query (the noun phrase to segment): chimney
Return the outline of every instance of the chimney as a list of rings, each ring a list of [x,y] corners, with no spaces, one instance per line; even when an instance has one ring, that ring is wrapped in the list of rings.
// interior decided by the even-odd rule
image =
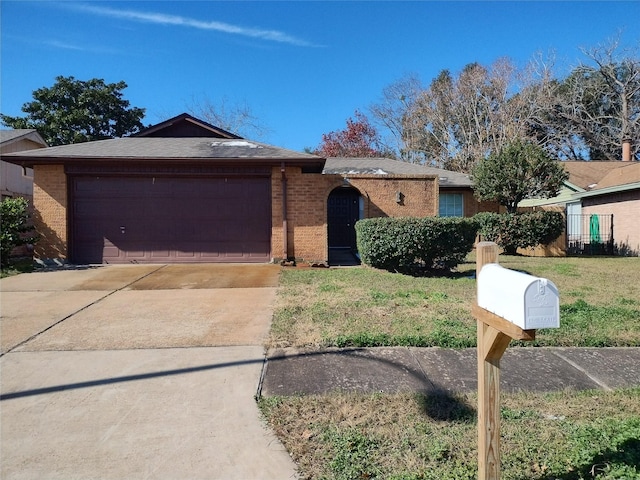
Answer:
[[[628,162],[631,161],[631,139],[627,138],[628,139],[623,139],[622,144],[622,161]]]

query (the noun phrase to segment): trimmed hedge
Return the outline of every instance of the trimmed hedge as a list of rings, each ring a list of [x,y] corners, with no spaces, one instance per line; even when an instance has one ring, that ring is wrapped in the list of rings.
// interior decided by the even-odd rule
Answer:
[[[380,217],[361,220],[356,223],[357,245],[363,263],[375,268],[406,273],[420,269],[450,269],[463,262],[466,256],[473,248],[479,225],[474,219],[453,217],[401,218]]]
[[[565,226],[564,217],[560,212],[546,211],[536,211],[532,212],[511,214],[501,214],[486,212],[476,214],[473,218],[478,222],[479,232],[485,240],[495,242],[504,249],[506,254],[515,254],[518,248],[534,247],[541,244],[546,245],[557,239],[563,233]]]

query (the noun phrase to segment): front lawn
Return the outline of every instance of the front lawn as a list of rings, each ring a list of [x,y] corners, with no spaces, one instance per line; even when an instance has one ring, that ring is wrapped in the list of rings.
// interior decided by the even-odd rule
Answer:
[[[475,298],[475,261],[462,264],[450,277],[418,278],[366,268],[334,269],[283,269],[268,347],[378,346],[407,345],[415,346],[473,347],[476,341],[476,325],[470,311]],[[561,301],[561,327],[557,329],[538,330],[536,341],[527,345],[550,346],[640,346],[640,258],[539,258],[500,256],[502,266],[550,279],[559,289]]]
[[[323,395],[259,398],[259,405],[267,421],[297,463],[303,479],[471,480],[477,478],[477,395],[363,394],[337,392]],[[476,324],[469,311],[475,299],[474,259],[470,259],[450,277],[416,278],[365,268],[339,269],[287,269],[283,270],[268,347],[299,347],[401,345],[456,347],[476,346]],[[502,478],[546,480],[640,480],[640,387],[612,392],[600,391],[502,394]],[[561,302],[561,329],[538,330],[536,345],[588,346],[640,346],[640,258],[536,258],[500,256],[501,265],[550,279],[559,287]]]

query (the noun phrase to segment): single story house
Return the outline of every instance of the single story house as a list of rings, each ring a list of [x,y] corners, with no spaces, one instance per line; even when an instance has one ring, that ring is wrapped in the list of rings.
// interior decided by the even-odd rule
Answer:
[[[330,249],[355,249],[355,221],[361,218],[384,216],[434,216],[440,213],[458,212],[468,216],[479,210],[472,196],[468,177],[452,172],[427,168],[387,159],[328,159],[247,140],[186,114],[182,114],[129,137],[53,147],[8,155],[5,160],[34,170],[34,221],[41,238],[36,247],[35,256],[42,261],[67,262],[78,264],[115,263],[252,262],[301,261],[311,263],[328,263]]]
[[[20,196],[26,198],[31,201],[33,194],[33,169],[24,167],[0,160],[0,187],[2,199]],[[38,149],[47,147],[46,143],[36,130],[32,129],[17,129],[13,130],[0,130],[0,158],[8,154],[28,150]]]

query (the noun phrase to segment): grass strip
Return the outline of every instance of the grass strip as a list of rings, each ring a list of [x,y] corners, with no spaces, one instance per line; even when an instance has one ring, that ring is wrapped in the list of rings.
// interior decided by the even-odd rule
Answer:
[[[444,395],[428,396],[416,394],[372,395],[334,393],[330,395],[298,397],[270,397],[260,399],[259,405],[265,417],[299,466],[303,479],[390,479],[401,480],[452,479],[475,479],[477,475],[476,398],[474,394],[450,396]],[[502,474],[505,479],[573,480],[588,479],[640,479],[640,388],[611,392],[591,391],[578,392],[502,394]]]

